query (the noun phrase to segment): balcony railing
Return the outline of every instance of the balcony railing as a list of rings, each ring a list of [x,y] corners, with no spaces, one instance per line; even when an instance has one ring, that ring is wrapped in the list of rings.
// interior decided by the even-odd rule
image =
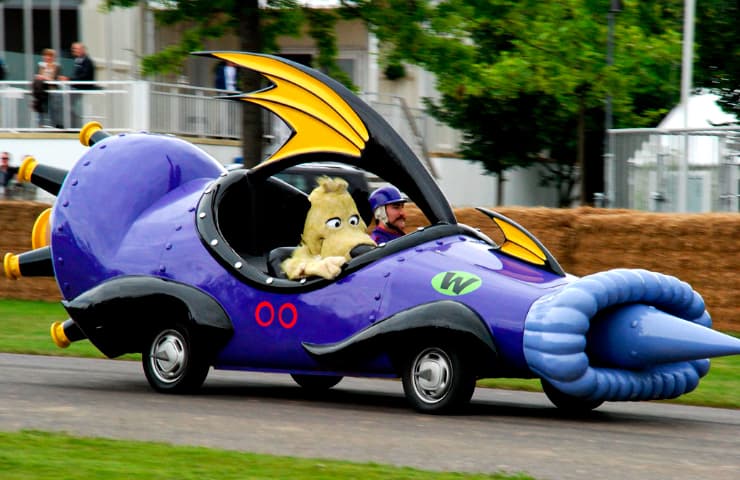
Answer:
[[[108,131],[147,131],[172,134],[238,140],[241,136],[240,103],[218,98],[235,92],[178,84],[171,84],[140,81],[48,82],[48,104],[51,111],[43,117],[33,110],[32,84],[28,81],[1,81],[0,86],[0,131],[28,132],[41,131],[75,131],[87,121],[99,121]],[[421,159],[427,159],[427,151],[439,155],[453,154],[459,142],[459,133],[438,123],[419,109],[408,108],[400,97],[363,94],[363,99],[389,122]],[[266,114],[266,134],[271,138],[278,138],[286,132],[280,121]],[[77,89],[85,83],[92,83],[93,89]]]

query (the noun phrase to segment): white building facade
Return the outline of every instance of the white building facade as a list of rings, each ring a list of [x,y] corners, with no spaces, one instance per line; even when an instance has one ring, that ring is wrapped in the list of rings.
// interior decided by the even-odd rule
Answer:
[[[208,129],[230,114],[224,107],[201,107],[198,114],[169,109],[161,110],[164,86],[141,79],[139,64],[141,58],[179,41],[180,29],[155,27],[152,12],[143,3],[131,8],[102,12],[103,1],[95,0],[6,0],[0,4],[0,25],[4,26],[0,40],[0,58],[4,59],[9,72],[7,80],[19,82],[31,79],[42,49],[50,47],[59,52],[63,71],[70,75],[73,65],[69,46],[75,41],[83,41],[96,66],[96,79],[103,90],[87,102],[87,119],[101,121],[106,128],[161,131],[187,136],[193,134],[190,130],[208,123]],[[424,157],[454,206],[495,205],[497,177],[485,173],[479,164],[457,158],[456,151],[460,136],[458,132],[438,123],[423,112],[423,98],[436,96],[433,75],[413,66],[406,66],[406,76],[396,80],[386,80],[380,65],[377,41],[360,22],[340,21],[337,25],[338,63],[349,76],[367,101],[386,118],[419,156]],[[20,83],[0,86],[0,137],[5,149],[19,156],[31,153],[40,158],[45,142],[38,142],[39,138],[62,141],[61,134],[38,131],[24,133],[19,122],[33,130],[27,104],[17,98],[24,87]],[[504,196],[504,204],[556,206],[558,197],[553,190],[539,186],[536,170],[519,170],[508,173]],[[181,85],[183,90],[172,94],[207,96],[214,83],[213,60],[193,56],[184,66],[182,76],[160,80]],[[192,139],[225,163],[240,155],[238,139],[229,134],[210,135],[206,134]],[[308,64],[316,51],[313,40],[305,35],[299,38],[281,37],[279,54]],[[239,50],[237,38],[229,36],[207,44],[206,49],[221,50]],[[34,153],[20,136],[34,135]],[[209,136],[227,139],[216,146]],[[133,101],[148,103],[144,105],[127,105]],[[123,120],[112,120],[113,115],[124,116]],[[50,152],[59,152],[59,148],[49,147]],[[68,141],[75,141],[71,132]]]

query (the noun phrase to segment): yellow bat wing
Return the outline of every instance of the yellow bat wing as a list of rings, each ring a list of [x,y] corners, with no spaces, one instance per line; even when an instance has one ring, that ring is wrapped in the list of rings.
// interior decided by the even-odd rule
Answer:
[[[299,154],[329,152],[359,157],[369,138],[368,130],[358,115],[340,94],[317,78],[289,64],[272,57],[255,54],[235,52],[216,52],[211,55],[261,73],[273,83],[272,87],[260,91],[243,94],[238,98],[257,104],[279,116],[293,130],[293,134],[287,142],[267,160],[275,160]]]

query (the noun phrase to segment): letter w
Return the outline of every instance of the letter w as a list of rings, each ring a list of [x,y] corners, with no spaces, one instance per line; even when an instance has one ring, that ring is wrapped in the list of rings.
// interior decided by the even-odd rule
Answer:
[[[476,278],[469,278],[465,281],[462,276],[456,275],[455,272],[447,272],[442,280],[440,287],[444,290],[449,290],[452,285],[452,289],[457,296],[462,291],[468,286],[474,283],[479,280]]]

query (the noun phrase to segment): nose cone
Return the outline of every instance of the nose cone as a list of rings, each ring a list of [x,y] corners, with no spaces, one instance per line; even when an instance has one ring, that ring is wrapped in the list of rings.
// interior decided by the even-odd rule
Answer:
[[[740,354],[740,340],[703,326],[674,316],[653,307],[642,304],[633,304],[601,312],[592,320],[587,339],[587,354],[592,364],[608,367],[642,370],[656,365],[728,355]]]

